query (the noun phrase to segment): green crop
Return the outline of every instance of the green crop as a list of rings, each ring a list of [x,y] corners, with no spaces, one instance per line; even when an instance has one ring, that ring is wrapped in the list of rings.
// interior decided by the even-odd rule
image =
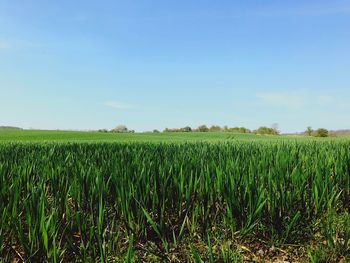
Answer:
[[[229,240],[238,235],[242,236],[257,235],[282,242],[295,243],[300,239],[300,228],[305,233],[312,235],[312,224],[329,212],[344,213],[350,209],[350,142],[345,140],[265,141],[256,142],[188,143],[177,144],[173,143],[85,143],[40,143],[34,144],[6,143],[0,144],[0,255],[5,262],[17,257],[27,262],[60,261],[103,262],[111,261],[130,262],[137,260],[137,250],[153,256],[159,261],[170,261],[173,253],[187,240],[202,240],[210,247],[203,255],[198,248],[191,245],[187,251],[188,259],[197,262],[210,262],[238,260],[237,250],[225,251],[220,248],[217,254],[212,241],[219,236]],[[342,243],[342,249],[349,249],[349,235],[346,231],[346,244]],[[349,225],[348,218],[344,224]]]

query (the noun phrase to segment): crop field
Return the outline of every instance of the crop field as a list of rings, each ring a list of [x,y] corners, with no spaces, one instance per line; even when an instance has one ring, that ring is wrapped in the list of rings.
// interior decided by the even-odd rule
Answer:
[[[350,260],[350,140],[346,138],[324,139],[312,139],[278,136],[259,136],[218,133],[164,134],[108,134],[88,132],[1,131],[0,139],[0,262],[239,262],[346,262]]]
[[[74,131],[56,131],[34,130],[0,130],[0,142],[53,142],[57,143],[76,142],[84,142],[82,143],[91,142],[120,142],[124,143],[143,142],[168,142],[172,143],[185,142],[216,142],[233,141],[237,140],[241,141],[262,140],[294,140],[298,139],[305,140],[306,138],[298,136],[259,136],[251,134],[243,134],[223,132],[193,133],[180,132],[174,133],[113,133]]]

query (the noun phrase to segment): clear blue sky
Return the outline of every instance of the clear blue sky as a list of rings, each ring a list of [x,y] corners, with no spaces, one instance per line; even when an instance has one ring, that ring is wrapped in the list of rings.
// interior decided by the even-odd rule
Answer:
[[[206,0],[148,0],[102,1],[0,0],[0,125],[10,125],[46,129],[86,129],[111,128],[121,123],[139,131],[205,124],[210,125],[246,126],[250,128],[277,123],[283,132],[302,131],[308,125],[333,129],[350,128],[350,1],[340,0],[241,1],[225,0],[218,1]]]

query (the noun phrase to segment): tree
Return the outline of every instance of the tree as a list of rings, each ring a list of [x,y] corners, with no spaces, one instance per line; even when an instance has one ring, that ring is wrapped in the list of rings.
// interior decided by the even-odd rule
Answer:
[[[244,127],[231,127],[233,128],[228,128],[223,131],[229,132],[236,133],[250,133],[252,132],[248,129]]]
[[[213,132],[221,131],[223,129],[219,126],[217,125],[213,125],[210,127],[210,131]]]
[[[192,131],[191,127],[187,126],[186,127],[180,128],[170,128],[172,129],[167,128],[163,131],[165,132],[190,132]]]
[[[201,132],[208,132],[209,130],[209,129],[206,125],[202,125],[198,127],[198,131]]]
[[[328,137],[329,133],[329,132],[328,130],[323,128],[318,128],[320,129],[317,129],[314,136],[317,137]]]
[[[263,126],[264,127],[259,127],[258,129],[253,131],[253,133],[257,134],[266,135],[278,135],[279,133],[279,131],[274,128],[270,128]]]
[[[118,126],[111,130],[111,132],[122,133],[126,133],[128,132],[128,128],[124,125],[118,125]]]
[[[154,128],[153,133],[160,133],[160,131],[156,129],[155,130]]]
[[[238,129],[240,134],[241,133],[249,133],[252,132],[248,129],[244,127],[240,127]]]
[[[187,126],[183,128],[182,127],[181,131],[186,132],[191,132],[192,130],[193,129],[189,126]]]
[[[305,134],[309,135],[307,136],[312,136],[313,130],[311,126],[308,126],[305,132]]]

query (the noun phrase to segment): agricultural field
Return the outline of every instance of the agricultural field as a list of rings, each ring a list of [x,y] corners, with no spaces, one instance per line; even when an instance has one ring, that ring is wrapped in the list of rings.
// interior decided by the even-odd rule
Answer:
[[[2,262],[229,262],[349,262],[350,256],[350,138],[309,139],[304,137],[243,135],[226,133],[112,134],[91,132],[31,131],[0,131],[0,257]]]
[[[223,132],[212,132],[202,133],[194,132],[188,133],[184,132],[168,133],[107,133],[91,131],[92,132],[78,131],[56,131],[34,130],[0,130],[0,142],[55,142],[59,143],[72,142],[121,142],[125,143],[142,142],[168,142],[172,143],[185,142],[218,142],[240,140],[238,141],[266,140],[307,139],[307,138],[299,136],[259,136],[251,134],[243,134]]]

